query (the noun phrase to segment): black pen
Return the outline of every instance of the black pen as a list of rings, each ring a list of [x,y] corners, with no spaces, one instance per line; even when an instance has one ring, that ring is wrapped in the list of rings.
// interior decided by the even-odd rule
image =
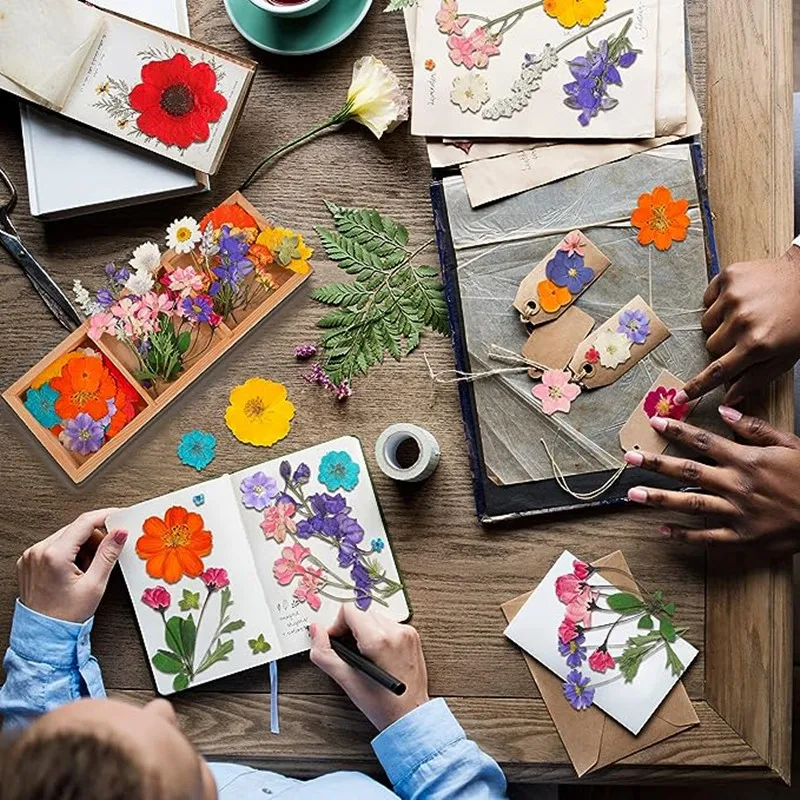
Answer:
[[[344,661],[352,667],[360,671],[399,697],[406,692],[406,685],[402,682],[375,664],[369,659],[334,638],[330,640],[332,650]]]

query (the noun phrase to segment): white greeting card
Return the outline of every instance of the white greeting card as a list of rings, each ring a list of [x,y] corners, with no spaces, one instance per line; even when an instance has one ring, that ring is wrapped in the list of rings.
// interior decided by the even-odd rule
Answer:
[[[638,596],[620,590],[566,550],[549,571],[505,631],[505,635],[564,681],[565,703],[570,703],[578,711],[594,704],[634,734],[638,734],[699,652],[680,636],[681,631],[674,621],[675,607],[659,593]]]
[[[490,5],[476,0],[421,0],[417,13],[414,62],[413,134],[425,136],[467,138],[653,138],[656,128],[656,85],[659,9],[657,0],[610,0],[583,4],[588,11],[578,20],[546,12],[546,4],[526,4],[518,0],[497,0]]]
[[[65,14],[77,7],[88,17],[81,27],[67,29],[71,34],[62,43],[56,30],[48,34],[69,69],[59,72],[55,84],[50,74],[32,73],[28,66],[37,59],[43,61],[46,50],[32,28],[13,40],[13,47],[0,62],[0,89],[57,111],[64,116],[205,173],[214,174],[219,167],[244,104],[255,70],[255,64],[176,35],[100,9],[90,8],[77,0],[57,0],[55,7]],[[0,39],[5,36],[4,19],[0,14]],[[85,44],[78,49],[73,42],[81,37]]]
[[[399,622],[408,619],[410,612],[360,445],[354,437],[345,437],[149,501],[111,515],[107,527],[131,532],[120,560],[159,693],[169,694],[306,650],[310,647],[308,624],[330,625],[344,602],[364,611],[375,607]]]

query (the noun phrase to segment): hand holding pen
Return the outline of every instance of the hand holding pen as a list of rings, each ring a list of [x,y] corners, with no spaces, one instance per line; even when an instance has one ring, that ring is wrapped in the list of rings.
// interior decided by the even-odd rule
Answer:
[[[380,731],[429,700],[427,670],[418,633],[412,626],[397,623],[377,611],[362,612],[351,605],[345,605],[329,630],[315,624],[310,626],[312,641],[311,660],[341,686],[353,702]],[[339,637],[351,633],[357,642],[359,654],[377,666],[386,677],[382,681],[377,674],[365,675],[365,667],[354,668],[335,651],[330,637]],[[398,695],[387,687],[392,679],[405,686],[405,691]],[[351,660],[345,652],[344,658]]]

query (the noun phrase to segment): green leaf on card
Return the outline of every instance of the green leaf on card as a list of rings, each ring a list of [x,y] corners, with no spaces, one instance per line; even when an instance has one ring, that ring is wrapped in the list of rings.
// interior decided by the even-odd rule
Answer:
[[[673,676],[680,677],[685,669],[686,668],[669,643],[666,643],[667,667],[671,669]]]
[[[248,640],[248,644],[251,650],[253,655],[261,654],[269,652],[271,649],[271,645],[266,641],[263,632],[257,638]]]
[[[165,631],[165,639],[167,646],[172,652],[181,657],[185,657],[186,653],[183,647],[182,637],[183,619],[178,616],[173,616],[167,621]]]
[[[181,629],[181,637],[185,655],[186,654],[188,663],[192,663],[194,659],[194,655],[197,631],[193,617],[191,614],[185,619]]]
[[[184,671],[184,666],[180,659],[173,654],[167,651],[159,649],[153,656],[151,660],[154,667],[159,671],[166,674],[177,674]]]
[[[628,593],[618,593],[607,597],[607,605],[614,611],[624,614],[644,609],[646,605],[637,597]]]
[[[666,615],[661,617],[660,622],[659,630],[662,637],[666,642],[671,643],[676,642],[677,634],[673,625],[669,618]]]
[[[640,618],[638,622],[638,628],[644,630],[650,630],[654,627],[654,623],[652,617],[648,614],[646,614]]]
[[[183,593],[182,598],[179,602],[179,607],[181,611],[185,612],[193,610],[200,610],[200,594],[196,592],[192,592],[187,589],[183,589]]]
[[[176,692],[185,690],[189,687],[190,683],[189,677],[184,673],[182,673],[178,675],[177,674],[173,682],[173,688]]]
[[[237,620],[231,622],[227,624],[220,630],[218,635],[222,635],[235,632],[245,627],[245,621],[241,620]]]

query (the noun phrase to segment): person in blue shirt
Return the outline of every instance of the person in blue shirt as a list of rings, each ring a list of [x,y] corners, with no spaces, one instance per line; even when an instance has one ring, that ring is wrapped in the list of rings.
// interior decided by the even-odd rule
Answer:
[[[6,737],[0,753],[0,799],[9,800],[211,800],[215,798],[257,798],[377,800],[391,798],[489,800],[506,797],[506,782],[499,765],[469,740],[443,700],[428,698],[426,666],[418,634],[411,626],[400,625],[376,612],[364,613],[346,605],[329,631],[312,625],[312,661],[335,680],[380,732],[371,744],[395,791],[359,773],[338,772],[305,782],[240,765],[207,763],[180,731],[172,705],[162,698],[141,706],[106,698],[100,667],[89,648],[93,617],[128,535],[125,531],[100,532],[111,510],[89,512],[26,551],[18,561],[19,592],[5,664],[6,681],[0,690],[0,705]],[[345,664],[331,648],[329,637],[350,630],[361,652],[403,680],[408,690],[399,698]],[[93,543],[97,548],[86,564],[83,554]]]

